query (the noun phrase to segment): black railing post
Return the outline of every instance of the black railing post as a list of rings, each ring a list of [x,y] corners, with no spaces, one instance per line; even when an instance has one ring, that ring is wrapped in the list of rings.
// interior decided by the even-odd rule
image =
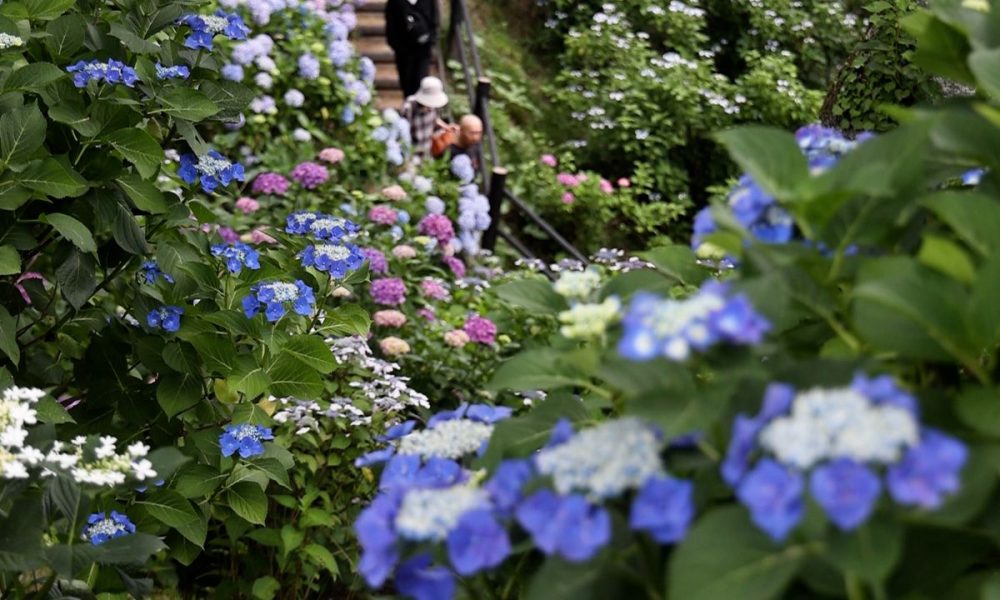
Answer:
[[[483,120],[485,125],[487,106],[489,99],[491,88],[491,79],[484,77],[480,77],[477,82],[473,112],[476,116]]]
[[[453,57],[456,46],[460,43],[459,36],[460,34],[459,23],[464,13],[461,8],[460,0],[451,0],[449,10],[449,25],[447,37],[447,45],[446,56],[450,58]]]
[[[492,171],[489,187],[488,196],[490,207],[490,224],[483,235],[481,246],[485,249],[492,252],[495,248],[502,214],[502,205],[505,194],[505,181],[508,173],[507,169],[500,167],[495,167]]]

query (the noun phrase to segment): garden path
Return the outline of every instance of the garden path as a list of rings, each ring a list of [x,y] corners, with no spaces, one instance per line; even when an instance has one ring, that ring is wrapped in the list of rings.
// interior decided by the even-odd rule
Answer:
[[[358,24],[354,43],[359,54],[369,57],[376,65],[375,87],[376,91],[376,103],[379,109],[401,107],[403,100],[402,93],[400,88],[392,49],[386,44],[384,11],[386,4],[385,0],[368,0],[357,8]]]

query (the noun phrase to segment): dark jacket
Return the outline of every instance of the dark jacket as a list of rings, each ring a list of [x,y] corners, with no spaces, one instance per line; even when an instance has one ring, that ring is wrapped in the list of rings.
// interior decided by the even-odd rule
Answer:
[[[408,35],[407,22],[407,17],[410,12],[419,12],[430,25],[432,29],[429,43],[433,44],[437,37],[440,24],[437,0],[418,0],[415,5],[411,5],[407,0],[388,0],[385,7],[386,37],[388,45],[396,51],[421,47]]]

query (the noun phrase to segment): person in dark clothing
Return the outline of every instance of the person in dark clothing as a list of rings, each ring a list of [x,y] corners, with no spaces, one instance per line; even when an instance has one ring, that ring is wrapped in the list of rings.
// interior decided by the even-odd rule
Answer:
[[[438,36],[439,24],[439,14],[436,0],[388,0],[385,9],[386,33],[387,42],[394,52],[399,80],[404,99],[418,92],[422,79],[429,74],[433,48]]]

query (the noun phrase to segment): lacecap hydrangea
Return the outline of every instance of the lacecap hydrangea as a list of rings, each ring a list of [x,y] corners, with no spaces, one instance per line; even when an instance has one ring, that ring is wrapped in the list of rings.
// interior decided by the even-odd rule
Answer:
[[[674,361],[685,361],[694,350],[704,351],[717,344],[751,345],[760,343],[771,326],[769,321],[757,312],[744,294],[730,294],[728,284],[709,280],[695,295],[683,300],[664,299],[652,293],[642,292],[634,296],[623,318],[624,332],[618,347],[619,353],[627,359],[641,361],[662,356]]]
[[[189,153],[181,156],[178,175],[185,183],[192,184],[200,183],[202,189],[209,194],[214,191],[220,186],[227,186],[233,181],[245,181],[245,171],[243,165],[238,163],[233,163],[216,151],[212,150],[207,155],[199,156]]]
[[[211,252],[213,256],[222,258],[225,263],[228,272],[236,274],[240,273],[244,267],[252,270],[256,270],[260,269],[259,256],[258,252],[248,245],[241,242],[237,242],[233,244],[218,244],[211,246]]]
[[[209,16],[189,14],[181,18],[180,22],[190,28],[191,32],[185,40],[185,47],[195,50],[203,49],[209,51],[213,49],[213,37],[220,33],[233,40],[246,40],[249,29],[238,14],[234,13],[228,14],[221,10],[217,10],[214,15]]]
[[[755,416],[737,415],[722,472],[723,479],[735,490],[737,497],[750,511],[753,522],[775,540],[783,540],[804,517],[807,491],[836,527],[847,532],[857,528],[871,516],[884,489],[897,505],[936,509],[960,488],[960,474],[969,453],[963,442],[920,423],[916,399],[888,376],[868,377],[859,373],[847,387],[798,390],[787,384],[773,383],[766,390],[761,411]]]
[[[136,527],[125,514],[112,510],[110,517],[104,512],[94,513],[89,515],[87,523],[83,530],[83,537],[93,545],[101,545],[112,539],[129,535],[136,532]]]
[[[325,240],[335,242],[351,238],[360,231],[360,227],[353,221],[319,212],[309,211],[298,211],[287,215],[285,232],[297,235],[309,235],[319,240]]]
[[[357,246],[347,243],[320,243],[309,245],[301,254],[302,266],[312,267],[320,271],[326,272],[335,278],[344,278],[348,272],[359,269],[367,258]]]
[[[271,429],[255,424],[244,423],[227,425],[219,438],[220,450],[223,456],[228,457],[237,452],[242,458],[250,458],[264,454],[265,450],[263,441],[274,439]]]
[[[256,283],[252,286],[248,295],[243,298],[242,305],[245,314],[248,318],[252,318],[264,307],[265,317],[270,322],[276,322],[285,315],[289,306],[296,314],[307,316],[312,314],[315,303],[314,291],[301,280],[297,280],[293,283],[276,281]]]

